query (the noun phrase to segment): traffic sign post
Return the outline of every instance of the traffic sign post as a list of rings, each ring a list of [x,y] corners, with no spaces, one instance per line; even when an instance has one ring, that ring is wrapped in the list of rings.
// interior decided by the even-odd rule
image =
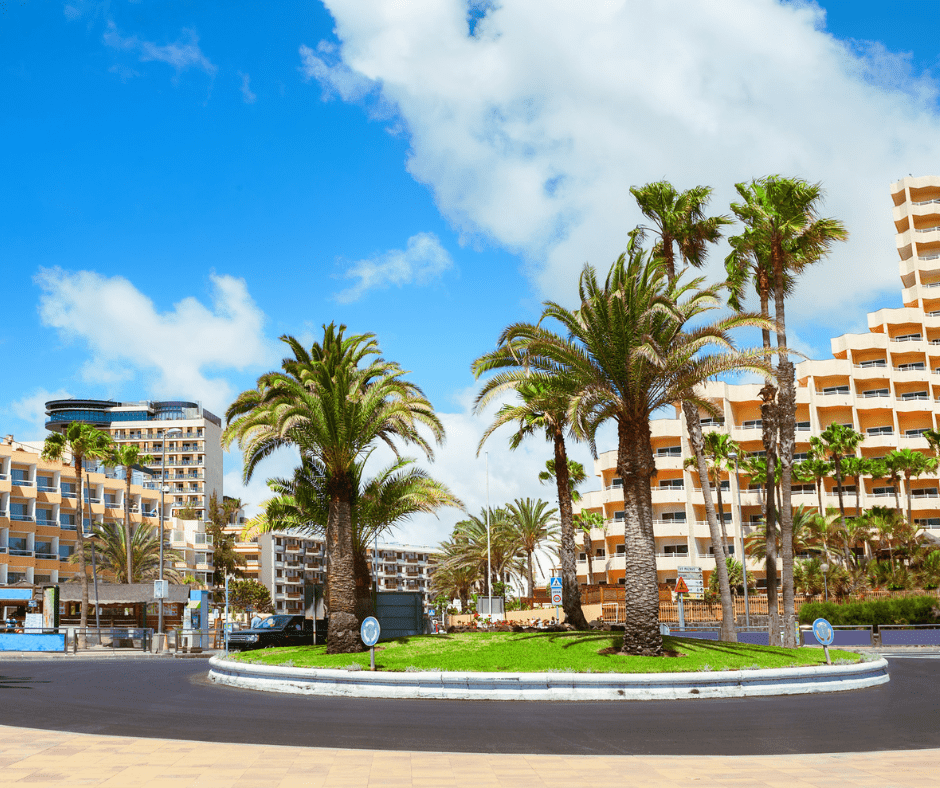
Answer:
[[[563,600],[562,593],[562,581],[560,577],[552,577],[550,580],[549,588],[551,596],[551,602],[555,608],[556,622],[560,624],[560,617],[559,608],[562,604]]]
[[[675,591],[678,601],[678,614],[680,631],[685,629],[684,602],[684,596],[690,592],[687,584],[683,577],[680,575],[677,580]]]
[[[813,633],[817,641],[823,646],[827,665],[832,665],[828,647],[832,644],[834,638],[834,631],[832,625],[825,618],[817,618],[812,625]]]
[[[684,581],[688,589],[688,599],[696,599],[700,600],[704,599],[704,588],[703,571],[701,567],[695,566],[679,566],[677,569],[678,576]]]
[[[370,670],[375,672],[375,651],[374,647],[379,638],[381,629],[378,620],[374,617],[370,617],[365,618],[362,624],[360,633],[363,643],[370,648]]]

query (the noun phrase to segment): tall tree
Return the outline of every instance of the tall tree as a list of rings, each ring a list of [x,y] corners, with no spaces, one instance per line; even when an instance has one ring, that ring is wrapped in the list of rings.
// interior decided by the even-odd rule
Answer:
[[[917,478],[926,473],[931,473],[936,470],[938,463],[937,458],[930,457],[915,449],[905,448],[890,452],[887,458],[888,464],[903,474],[907,504],[907,519],[909,524],[913,525],[913,518],[912,505],[913,493],[910,480]]]
[[[564,338],[540,325],[517,324],[505,330],[500,342],[538,381],[564,375],[576,387],[568,407],[576,429],[589,443],[593,451],[596,432],[609,419],[616,421],[618,433],[617,471],[624,484],[626,619],[623,648],[625,653],[652,655],[662,654],[650,480],[655,472],[649,418],[655,410],[681,400],[691,400],[696,407],[709,407],[694,391],[696,385],[724,372],[741,369],[767,371],[755,352],[732,352],[730,333],[736,327],[761,323],[754,316],[736,315],[709,324],[700,322],[705,314],[719,304],[717,291],[703,288],[702,279],[670,284],[662,260],[648,257],[632,236],[627,251],[612,266],[605,280],[599,281],[593,266],[586,265],[579,280],[579,308],[574,312],[548,301],[541,321],[558,321],[566,334]],[[720,350],[725,352],[705,355],[704,350]]]
[[[653,228],[640,228],[645,231],[651,231],[659,238],[653,249],[653,256],[661,256],[665,263],[667,277],[673,281],[676,276],[676,251],[683,263],[699,268],[705,264],[707,246],[720,240],[723,227],[731,224],[731,220],[724,216],[706,217],[705,210],[712,193],[711,187],[699,186],[679,193],[668,181],[659,181],[630,189],[643,215],[652,222]]]
[[[860,495],[862,483],[862,477],[870,473],[872,461],[867,458],[853,455],[843,457],[841,463],[841,472],[843,477],[853,478],[855,482],[856,514],[856,518],[861,517],[863,513],[860,505]]]
[[[217,590],[224,587],[226,575],[240,577],[246,562],[245,557],[236,550],[237,535],[227,530],[232,518],[242,507],[241,499],[224,496],[221,502],[216,494],[212,492],[206,510],[206,530],[213,538],[213,585]]]
[[[490,372],[497,372],[484,383],[475,403],[475,409],[478,413],[497,397],[509,391],[515,391],[518,401],[502,405],[481,439],[477,453],[493,432],[504,425],[514,425],[516,430],[509,439],[510,449],[516,449],[527,436],[541,434],[552,443],[554,451],[553,465],[559,504],[561,536],[560,561],[562,584],[562,604],[567,622],[580,631],[589,628],[582,610],[580,588],[577,578],[576,550],[574,534],[572,498],[574,485],[569,475],[569,463],[565,441],[571,430],[568,408],[575,388],[570,376],[535,374],[520,362],[515,341],[505,341],[505,331],[496,350],[480,357],[473,363],[473,372],[477,378]]]
[[[160,537],[157,529],[146,523],[133,524],[129,529],[118,523],[94,522],[88,538],[82,545],[83,557],[76,551],[69,560],[80,565],[91,560],[92,542],[94,546],[99,579],[103,577],[117,583],[141,583],[160,578]],[[183,575],[174,565],[185,560],[183,554],[167,548],[164,552],[164,577],[177,583],[182,582]],[[133,558],[128,562],[128,553]],[[127,542],[128,532],[131,538]]]
[[[550,504],[540,499],[517,499],[506,507],[510,516],[510,530],[511,536],[525,552],[526,558],[528,589],[528,597],[534,597],[533,555],[541,544],[557,537],[557,509],[549,508]]]
[[[704,266],[708,244],[720,241],[722,227],[731,223],[727,217],[705,217],[705,208],[711,196],[711,188],[701,186],[679,193],[669,182],[661,181],[630,189],[643,214],[654,223],[653,232],[659,237],[653,248],[653,256],[663,260],[669,285],[673,286],[676,280],[676,250],[682,262],[698,268]],[[703,472],[706,463],[703,454],[705,444],[700,422],[699,407],[690,402],[683,401],[682,407],[695,461],[698,467],[707,520],[711,530],[715,517],[710,480]],[[718,497],[721,519],[718,524],[721,534],[721,543],[713,542],[723,613],[721,639],[735,640],[731,594],[727,573],[726,554],[726,537],[719,480]],[[637,228],[642,233],[650,228]]]
[[[856,451],[865,437],[852,428],[838,423],[833,422],[818,436],[811,437],[810,442],[815,452],[820,456],[831,459],[836,479],[841,523],[841,531],[846,532],[846,524],[842,474],[843,468],[843,459],[847,457],[855,457]]]
[[[816,490],[818,505],[818,510],[820,514],[825,512],[822,494],[822,482],[832,474],[833,467],[831,463],[817,456],[816,451],[810,450],[808,458],[794,465],[794,478],[803,483],[813,483]]]
[[[131,533],[130,502],[132,474],[135,467],[148,472],[139,466],[155,463],[155,458],[148,454],[141,454],[141,450],[137,444],[113,444],[110,451],[110,456],[106,457],[107,463],[122,467],[125,474],[125,498],[124,503],[125,515],[124,519],[127,572],[128,576],[133,576],[133,559],[131,549]]]
[[[785,300],[794,279],[809,266],[823,259],[836,241],[846,241],[848,234],[842,222],[832,218],[820,218],[818,213],[823,194],[821,185],[774,175],[735,185],[743,202],[731,204],[732,210],[745,225],[748,247],[765,249],[769,256],[774,296],[778,363],[776,373],[779,388],[776,413],[779,435],[781,470],[781,532],[784,610],[784,646],[796,647],[796,620],[794,611],[791,490],[796,421],[796,393],[794,367],[790,361],[786,335]]]
[[[79,504],[79,523],[76,529],[78,574],[81,585],[80,626],[82,633],[87,629],[87,621],[89,602],[89,586],[85,560],[84,519],[84,498],[83,477],[85,460],[103,460],[108,457],[111,447],[111,439],[107,434],[89,425],[76,422],[71,422],[63,433],[51,433],[46,437],[41,455],[44,460],[64,462],[70,457],[78,482],[77,496]],[[80,637],[84,644],[84,633]]]
[[[282,369],[261,375],[256,388],[242,393],[228,409],[223,446],[237,442],[245,456],[243,476],[247,483],[259,463],[278,447],[291,446],[317,461],[322,469],[329,494],[327,536],[330,552],[328,653],[347,653],[362,650],[357,626],[351,500],[355,492],[355,467],[379,441],[397,453],[397,441],[418,445],[430,459],[433,455],[431,445],[418,429],[423,425],[438,443],[444,438],[443,426],[419,387],[403,378],[406,373],[398,364],[381,359],[379,346],[373,334],[345,336],[346,326],[324,325],[322,342],[314,342],[309,350],[291,336],[281,337],[294,355],[283,360]]]
[[[779,540],[777,517],[778,507],[776,503],[777,473],[767,473],[766,468],[778,468],[776,385],[768,379],[760,390],[762,437],[764,450],[763,499],[765,543],[764,547],[766,583],[768,602],[768,630],[770,646],[780,645],[780,623],[778,610],[777,547]],[[760,316],[765,320],[769,320],[769,306],[773,291],[773,274],[768,245],[764,239],[753,233],[728,238],[732,250],[725,262],[729,290],[728,305],[737,311],[743,311],[747,283],[752,282],[758,295]],[[770,368],[772,361],[771,329],[768,324],[761,329],[765,364]]]
[[[582,510],[574,519],[575,527],[581,532],[582,544],[586,558],[588,581],[589,585],[594,585],[593,564],[593,544],[592,533],[595,528],[602,529],[606,538],[606,521],[600,512],[588,510]]]

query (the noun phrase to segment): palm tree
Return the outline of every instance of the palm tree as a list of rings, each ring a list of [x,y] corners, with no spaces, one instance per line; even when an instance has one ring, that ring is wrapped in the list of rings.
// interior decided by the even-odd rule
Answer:
[[[794,278],[811,265],[823,259],[835,242],[847,240],[848,234],[842,222],[831,218],[818,218],[818,207],[822,197],[822,185],[809,183],[800,179],[773,175],[735,186],[744,202],[731,204],[732,210],[745,225],[746,247],[765,249],[771,268],[775,308],[778,363],[776,373],[779,389],[775,414],[779,431],[781,470],[781,528],[784,610],[784,646],[796,647],[793,577],[791,488],[796,419],[796,393],[793,363],[789,361],[786,334],[785,300]]]
[[[704,450],[708,464],[710,480],[716,491],[718,518],[721,529],[723,544],[727,543],[727,536],[723,502],[721,473],[734,466],[730,464],[730,454],[741,454],[740,446],[726,433],[711,431],[704,434]],[[693,467],[697,464],[696,457],[689,457],[685,462],[686,467]]]
[[[567,457],[568,481],[568,486],[572,503],[578,503],[581,499],[581,495],[576,488],[582,483],[587,480],[587,474],[582,464]],[[546,483],[557,484],[557,478],[555,470],[555,459],[548,459],[545,464],[545,470],[539,472],[538,477],[539,481],[544,484]]]
[[[594,586],[593,563],[593,552],[592,531],[596,528],[602,529],[606,538],[606,521],[600,512],[587,510],[581,512],[575,516],[575,526],[581,533],[582,545],[585,552],[589,584]]]
[[[223,496],[221,502],[216,494],[212,492],[206,507],[205,528],[207,534],[211,535],[213,542],[212,560],[213,564],[213,586],[217,589],[224,587],[226,575],[239,577],[246,562],[245,557],[236,550],[237,534],[225,530],[234,516],[242,507],[241,499]]]
[[[111,440],[107,434],[89,425],[76,422],[71,422],[63,433],[51,433],[46,437],[41,455],[44,460],[65,462],[67,456],[71,456],[72,464],[78,481],[79,525],[76,530],[78,575],[81,583],[80,628],[82,634],[87,628],[87,620],[89,601],[89,593],[84,544],[84,506],[83,473],[85,459],[104,460],[110,452]],[[84,633],[81,638],[84,644]]]
[[[673,286],[676,280],[675,253],[677,246],[682,261],[699,268],[704,265],[707,245],[721,240],[721,227],[731,223],[727,217],[705,217],[704,209],[711,196],[711,188],[699,186],[679,194],[669,182],[662,181],[631,189],[643,214],[654,223],[653,231],[659,238],[653,249],[653,255],[664,260],[669,285]],[[711,530],[715,517],[711,495],[711,486],[705,466],[699,408],[691,402],[684,401],[682,407],[697,468],[708,522]],[[724,558],[726,539],[719,477],[718,485],[721,543],[713,545],[723,609],[722,640],[736,640],[733,624],[733,609]],[[632,239],[640,237],[647,228],[636,228]]]
[[[650,229],[659,239],[653,249],[653,255],[662,257],[665,262],[667,275],[671,281],[676,277],[675,255],[677,246],[682,262],[699,268],[704,265],[707,245],[718,242],[721,237],[722,227],[731,224],[731,220],[725,216],[706,217],[704,211],[712,193],[711,187],[698,186],[680,193],[668,181],[660,181],[629,189],[641,211],[653,224],[653,228],[640,228],[644,230]]]
[[[451,541],[446,541],[441,544],[441,555],[437,566],[432,576],[430,585],[432,596],[444,596],[449,600],[458,599],[461,606],[461,612],[466,613],[469,608],[469,599],[472,587],[477,578],[476,569],[470,566],[460,564],[456,546]]]
[[[450,540],[454,547],[454,565],[473,568],[482,594],[502,581],[507,573],[521,576],[525,570],[519,559],[521,551],[512,531],[511,518],[507,510],[501,507],[482,510],[479,515],[471,515],[456,524]],[[489,567],[489,584],[486,581]]]
[[[125,542],[127,550],[126,561],[128,568],[127,572],[128,576],[134,576],[131,547],[130,519],[130,499],[133,468],[155,463],[155,458],[148,454],[141,454],[141,450],[137,444],[114,444],[111,449],[110,456],[106,458],[108,463],[123,467],[125,475],[125,498],[124,502],[125,516],[124,526],[125,530]]]
[[[368,550],[380,535],[387,533],[412,515],[420,513],[433,513],[445,506],[462,507],[461,502],[441,483],[433,479],[422,469],[412,467],[414,460],[400,457],[368,480],[362,479],[363,463],[358,464],[354,470],[355,490],[351,504],[357,618],[361,619],[374,614],[368,559]],[[290,479],[278,478],[268,479],[268,486],[276,496],[266,501],[261,512],[246,527],[246,534],[252,538],[261,533],[284,531],[311,536],[325,536],[329,517],[329,493],[325,475],[315,461],[308,458],[297,468]]]
[[[565,339],[540,325],[517,324],[505,330],[500,343],[535,380],[550,380],[561,374],[572,384],[569,408],[575,430],[593,445],[598,428],[609,419],[616,420],[618,432],[617,474],[623,479],[625,507],[626,624],[623,649],[627,654],[661,655],[662,651],[650,481],[656,469],[651,446],[650,415],[656,410],[682,399],[707,410],[710,406],[694,392],[695,385],[724,372],[743,369],[766,372],[758,353],[745,352],[699,355],[702,350],[717,348],[725,352],[733,348],[729,332],[739,326],[760,324],[754,316],[738,315],[701,325],[698,319],[719,304],[716,290],[702,289],[702,279],[670,285],[662,260],[648,258],[632,237],[626,253],[614,263],[603,283],[598,280],[594,268],[586,264],[579,283],[580,308],[573,312],[547,301],[541,322],[556,320],[568,335]],[[721,544],[716,522],[712,542]],[[690,321],[696,321],[696,328],[687,330]]]
[[[831,459],[836,478],[842,532],[846,532],[846,525],[842,475],[842,462],[845,457],[855,457],[856,450],[865,437],[850,427],[834,422],[827,426],[820,436],[811,437],[810,442],[814,450],[819,456]]]
[[[841,463],[841,470],[844,476],[855,479],[856,499],[856,517],[862,517],[862,511],[860,505],[860,493],[862,476],[870,474],[872,461],[867,458],[853,455],[843,457]]]
[[[794,525],[791,548],[794,554],[803,554],[819,546],[817,520],[819,516],[814,510],[801,505],[795,508],[792,514]],[[745,539],[747,553],[760,560],[766,558],[766,524],[760,524]],[[777,542],[774,546],[777,553],[781,551],[782,546],[779,542],[780,535],[777,531]]]
[[[794,465],[794,477],[803,483],[812,482],[816,488],[818,503],[818,510],[820,514],[825,512],[822,496],[822,480],[829,477],[833,469],[831,463],[817,456],[815,451],[811,450],[807,459]]]
[[[768,632],[770,645],[780,645],[780,624],[778,611],[777,560],[776,546],[779,542],[777,520],[778,507],[775,501],[779,473],[769,474],[765,470],[770,467],[778,469],[776,386],[768,379],[760,390],[761,406],[762,441],[764,450],[764,472],[761,477],[764,487],[763,506],[766,543],[764,547],[766,583],[768,602]],[[762,346],[764,350],[764,363],[770,368],[772,359],[771,326],[769,319],[769,304],[773,289],[773,272],[767,243],[754,234],[745,234],[727,239],[732,250],[725,262],[729,292],[728,303],[733,310],[742,311],[746,285],[752,281],[758,296],[760,316],[769,323],[762,328]],[[793,284],[788,277],[787,284]]]
[[[534,597],[533,554],[542,542],[557,539],[557,509],[550,508],[548,502],[526,498],[516,500],[506,507],[510,516],[510,535],[526,553],[528,592],[530,598]]]
[[[85,562],[90,561],[93,543],[98,567],[98,572],[118,583],[141,583],[160,578],[160,536],[156,527],[143,523],[134,524],[129,528],[116,522],[99,522],[93,524],[89,537],[83,544]],[[170,565],[164,567],[164,577],[174,582],[182,582],[184,576],[172,565],[176,562],[183,562],[186,558],[176,550],[164,549],[164,562]],[[81,564],[82,560],[77,551],[69,558],[70,562]],[[128,562],[129,553],[133,559]]]
[[[419,425],[428,428],[436,442],[444,438],[443,426],[419,388],[402,377],[407,373],[397,364],[380,358],[380,349],[373,334],[345,336],[346,326],[325,325],[322,343],[314,342],[309,352],[294,337],[282,336],[294,355],[282,361],[282,370],[260,376],[256,389],[243,392],[229,408],[222,440],[226,448],[236,441],[245,454],[243,477],[248,482],[259,462],[283,445],[296,447],[303,457],[314,458],[322,470],[329,498],[327,537],[330,552],[328,653],[347,653],[362,650],[357,624],[351,502],[356,490],[355,468],[379,441],[397,451],[396,440],[418,445],[429,458],[434,455],[430,444],[419,431]]]
[[[490,371],[503,370],[487,380],[476,399],[475,411],[479,412],[495,398],[508,391],[515,391],[519,398],[518,402],[501,406],[494,420],[481,438],[478,451],[493,432],[503,425],[512,424],[517,428],[509,440],[510,449],[517,449],[525,437],[540,433],[552,443],[554,451],[553,466],[558,496],[561,528],[560,561],[562,584],[562,604],[567,622],[579,630],[587,630],[588,626],[581,607],[581,596],[577,573],[572,504],[575,481],[570,478],[565,436],[571,432],[568,408],[573,389],[570,381],[558,376],[535,376],[519,362],[514,345],[501,339],[497,350],[482,356],[473,363],[473,372],[477,378]]]
[[[934,472],[938,464],[937,458],[930,457],[915,449],[905,448],[890,452],[886,459],[890,466],[904,475],[907,503],[907,516],[909,524],[913,524],[912,507],[912,493],[911,480],[924,474]]]

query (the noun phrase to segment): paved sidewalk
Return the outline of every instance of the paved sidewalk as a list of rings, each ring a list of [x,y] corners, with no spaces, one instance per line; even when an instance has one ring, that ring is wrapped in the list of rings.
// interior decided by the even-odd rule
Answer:
[[[722,757],[672,756],[556,756],[408,753],[206,743],[160,739],[127,738],[52,732],[0,726],[0,787],[19,786],[64,788],[74,786],[112,786],[127,788],[287,788],[452,786],[474,788],[524,788],[528,786],[649,786],[657,788],[684,786],[771,786],[783,788],[829,787],[836,788],[912,786],[937,786],[940,769],[940,750],[850,754]]]

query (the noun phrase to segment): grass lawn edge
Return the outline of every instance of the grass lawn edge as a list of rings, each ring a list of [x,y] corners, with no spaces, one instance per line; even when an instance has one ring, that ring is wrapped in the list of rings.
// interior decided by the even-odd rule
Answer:
[[[664,648],[682,656],[638,657],[619,654],[620,632],[592,632],[536,633],[484,632],[421,636],[383,641],[376,648],[376,670],[390,672],[567,673],[593,674],[739,671],[825,665],[823,649],[806,647],[791,649],[664,636]],[[369,670],[369,651],[356,654],[326,655],[324,646],[300,646],[250,651],[230,655],[230,659],[240,663],[303,668]],[[870,658],[855,652],[829,649],[834,664],[857,664]]]

